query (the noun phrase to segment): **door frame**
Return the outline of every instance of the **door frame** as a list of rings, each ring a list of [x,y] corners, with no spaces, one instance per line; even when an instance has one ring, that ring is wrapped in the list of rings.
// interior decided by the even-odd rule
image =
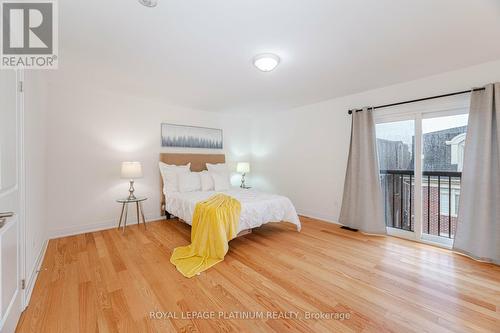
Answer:
[[[469,106],[470,96],[465,95],[448,98],[382,109],[378,110],[374,110],[374,124],[412,120],[414,121],[415,137],[420,139],[415,141],[415,155],[414,159],[415,185],[414,196],[415,194],[414,207],[414,232],[388,227],[386,227],[387,234],[393,236],[450,249],[453,244],[453,239],[441,239],[431,235],[427,235],[422,232],[423,215],[422,188],[423,144],[421,139],[423,134],[422,126],[423,120],[436,117],[444,117],[469,113]]]
[[[4,190],[1,195],[2,197],[17,192],[17,196],[18,206],[15,212],[17,226],[16,224],[17,252],[18,259],[17,266],[17,272],[16,276],[19,280],[17,282],[18,290],[14,299],[18,300],[9,304],[6,313],[12,313],[14,307],[20,306],[20,311],[23,312],[27,305],[26,300],[25,282],[26,270],[25,264],[26,246],[25,219],[25,174],[24,129],[24,95],[23,91],[24,71],[19,69],[15,71],[15,81],[11,82],[16,85],[15,90],[15,116],[16,122],[15,126],[16,146],[16,184],[12,187]],[[8,321],[2,323],[2,328],[7,328],[3,325],[13,322]]]
[[[25,81],[24,70],[20,69],[17,72],[17,94],[19,118],[18,130],[19,134],[19,173],[18,178],[20,195],[19,210],[19,221],[20,239],[19,243],[20,251],[20,277],[22,282],[21,294],[22,310],[24,311],[28,305],[27,295],[26,291],[27,281],[26,257],[27,253],[26,249],[27,239],[25,218],[26,216],[26,183],[25,160],[25,146],[24,142],[25,134],[25,108],[24,91]]]

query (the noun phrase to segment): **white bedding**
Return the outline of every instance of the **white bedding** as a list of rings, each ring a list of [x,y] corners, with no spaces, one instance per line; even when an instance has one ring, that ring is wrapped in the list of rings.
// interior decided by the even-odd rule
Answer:
[[[223,193],[237,199],[241,204],[241,209],[239,225],[239,231],[254,228],[270,222],[278,222],[283,221],[292,223],[296,225],[298,232],[301,228],[301,224],[295,209],[291,201],[286,197],[273,194],[269,194],[250,189],[231,188],[230,190],[221,192],[209,191],[200,191],[179,193],[169,193],[166,197],[166,210],[170,213],[191,225],[194,211],[196,203],[207,199],[211,196],[217,193]]]

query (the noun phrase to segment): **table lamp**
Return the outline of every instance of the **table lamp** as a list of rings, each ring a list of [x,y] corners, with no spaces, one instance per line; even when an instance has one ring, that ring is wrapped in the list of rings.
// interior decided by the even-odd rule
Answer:
[[[130,183],[129,191],[129,195],[128,199],[131,200],[135,200],[136,198],[134,194],[135,189],[134,188],[134,180],[138,178],[142,178],[143,176],[142,170],[142,166],[140,162],[122,162],[121,169],[121,178],[128,179],[129,179]]]
[[[237,172],[242,174],[241,183],[240,187],[243,188],[245,188],[245,177],[246,173],[250,172],[250,164],[247,162],[240,162],[238,163],[237,164]]]

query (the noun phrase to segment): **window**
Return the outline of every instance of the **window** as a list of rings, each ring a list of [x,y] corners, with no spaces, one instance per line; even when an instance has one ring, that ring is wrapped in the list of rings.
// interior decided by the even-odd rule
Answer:
[[[450,201],[449,190],[447,189],[441,189],[440,200],[440,215],[445,216],[449,216],[450,212],[452,217],[457,217],[458,215],[458,205],[460,194],[459,190],[457,189],[452,189],[451,196],[451,211],[450,208]]]
[[[464,150],[465,146],[466,133],[462,133],[445,142],[447,143],[445,144],[451,146],[451,164],[457,166],[457,171],[462,171],[463,167]]]
[[[440,214],[443,215],[448,216],[449,212],[449,195],[447,190],[441,190],[440,201]]]

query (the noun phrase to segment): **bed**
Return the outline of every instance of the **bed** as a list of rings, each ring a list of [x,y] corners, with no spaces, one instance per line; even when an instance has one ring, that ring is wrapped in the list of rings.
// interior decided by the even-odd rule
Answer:
[[[239,236],[250,232],[254,228],[270,222],[288,222],[294,224],[299,232],[301,228],[300,221],[293,205],[289,198],[280,195],[265,193],[251,189],[232,188],[226,191],[221,192],[209,191],[200,191],[177,193],[169,193],[167,196],[162,181],[161,183],[162,213],[168,217],[172,215],[178,218],[184,222],[191,225],[192,218],[195,207],[198,202],[205,200],[217,193],[223,193],[233,197],[241,203],[241,209],[239,225]],[[160,161],[173,165],[185,165],[191,162],[191,171],[196,172],[206,170],[206,163],[225,163],[225,154],[188,154],[162,153],[160,156]]]

